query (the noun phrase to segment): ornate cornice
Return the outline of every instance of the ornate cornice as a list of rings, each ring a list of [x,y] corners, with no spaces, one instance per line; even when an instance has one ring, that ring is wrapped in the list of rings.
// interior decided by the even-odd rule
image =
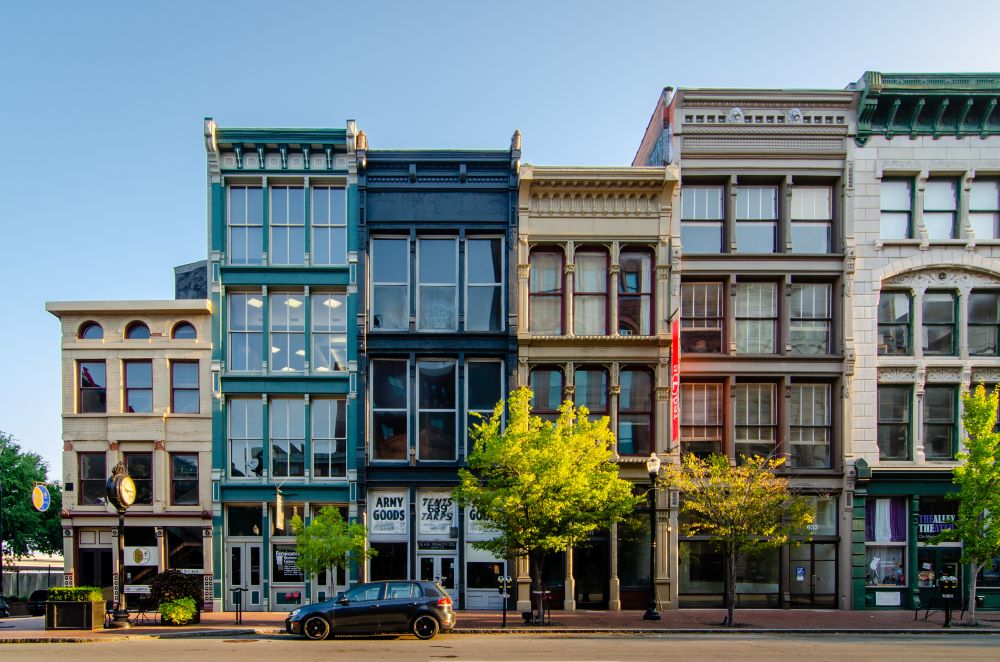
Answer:
[[[659,192],[591,192],[569,191],[533,192],[529,200],[528,210],[531,215],[539,217],[550,216],[596,216],[611,217],[624,216],[659,217],[661,205]]]
[[[883,287],[888,286],[935,288],[953,288],[987,286],[994,286],[1000,284],[1000,278],[984,273],[969,270],[949,268],[932,268],[918,271],[912,271],[894,276],[883,281]]]

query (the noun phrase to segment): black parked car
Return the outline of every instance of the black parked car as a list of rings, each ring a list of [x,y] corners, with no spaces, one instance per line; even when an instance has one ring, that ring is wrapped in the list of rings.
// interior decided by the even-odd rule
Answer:
[[[411,633],[420,639],[431,639],[441,630],[451,630],[456,622],[452,599],[439,583],[428,581],[395,580],[361,584],[339,595],[335,599],[298,608],[291,612],[286,619],[285,624],[287,633],[302,635],[313,640],[322,640],[337,634]]]
[[[6,618],[10,616],[10,611],[9,606],[5,599],[0,595],[0,618]]]
[[[45,615],[46,603],[48,595],[48,591],[44,589],[32,592],[26,604],[27,610],[31,616]]]

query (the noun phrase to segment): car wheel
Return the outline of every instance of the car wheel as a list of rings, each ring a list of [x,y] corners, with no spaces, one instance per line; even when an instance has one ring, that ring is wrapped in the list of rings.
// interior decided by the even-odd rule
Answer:
[[[418,639],[425,640],[433,638],[439,632],[439,623],[435,617],[427,615],[421,615],[414,619],[412,623],[411,629],[413,633]]]
[[[330,625],[326,618],[317,615],[307,618],[303,624],[303,633],[305,637],[311,640],[317,641],[326,639],[330,633]]]

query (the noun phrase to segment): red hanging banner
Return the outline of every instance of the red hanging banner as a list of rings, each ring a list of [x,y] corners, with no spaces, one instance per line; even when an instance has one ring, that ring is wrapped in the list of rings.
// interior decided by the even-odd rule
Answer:
[[[679,444],[680,438],[680,325],[679,318],[674,318],[671,323],[671,336],[672,334],[670,365],[670,404],[671,432],[670,447],[674,448]]]

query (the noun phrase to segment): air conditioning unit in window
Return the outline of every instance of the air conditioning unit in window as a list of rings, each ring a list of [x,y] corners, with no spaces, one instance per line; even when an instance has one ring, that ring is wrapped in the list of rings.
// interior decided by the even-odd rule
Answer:
[[[633,335],[631,330],[629,329],[619,329],[619,335],[622,336],[629,336]]]

